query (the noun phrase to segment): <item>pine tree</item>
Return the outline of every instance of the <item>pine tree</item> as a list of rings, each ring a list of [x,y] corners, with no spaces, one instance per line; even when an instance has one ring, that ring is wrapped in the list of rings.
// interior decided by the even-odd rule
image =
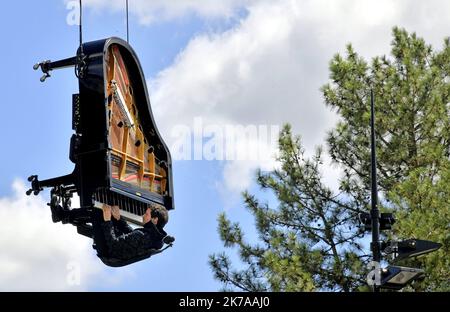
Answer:
[[[244,268],[236,271],[225,253],[210,255],[210,264],[216,278],[224,284],[225,289],[238,289],[248,291],[297,291],[330,290],[347,291],[366,290],[366,262],[371,258],[362,238],[363,234],[358,224],[358,213],[370,210],[370,151],[369,147],[370,87],[374,91],[376,102],[376,128],[380,202],[381,210],[394,212],[397,219],[393,232],[389,234],[391,239],[419,238],[437,241],[444,245],[439,251],[425,257],[407,261],[427,270],[427,277],[413,286],[417,290],[450,290],[450,159],[450,40],[446,37],[442,51],[436,52],[422,39],[399,28],[394,28],[391,55],[373,58],[370,65],[348,45],[345,58],[338,54],[330,61],[330,82],[321,88],[325,103],[339,114],[341,120],[327,136],[328,151],[334,163],[342,169],[339,192],[334,192],[324,184],[321,171],[322,161],[322,148],[318,148],[314,157],[306,158],[300,137],[292,134],[290,126],[286,125],[281,132],[279,142],[279,160],[281,167],[271,172],[257,172],[257,183],[263,189],[273,191],[278,201],[278,206],[273,208],[247,192],[243,194],[245,205],[255,219],[260,242],[254,246],[246,241],[239,223],[231,223],[224,213],[219,216],[219,234],[226,247],[236,247]]]

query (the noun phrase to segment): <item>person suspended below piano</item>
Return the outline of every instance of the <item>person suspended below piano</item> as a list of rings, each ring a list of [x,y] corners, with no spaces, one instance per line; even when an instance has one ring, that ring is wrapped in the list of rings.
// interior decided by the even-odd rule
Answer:
[[[143,216],[143,226],[135,229],[131,228],[125,220],[121,219],[120,211],[120,207],[103,204],[102,209],[94,209],[88,213],[85,209],[73,209],[69,210],[65,209],[60,205],[55,197],[50,204],[53,222],[71,223],[82,218],[89,218],[93,228],[93,233],[94,247],[97,251],[97,256],[105,263],[111,266],[123,266],[137,261],[141,258],[146,258],[151,254],[157,253],[166,244],[170,245],[175,241],[174,237],[167,235],[163,228],[168,223],[168,212],[164,207],[156,204],[149,205]]]

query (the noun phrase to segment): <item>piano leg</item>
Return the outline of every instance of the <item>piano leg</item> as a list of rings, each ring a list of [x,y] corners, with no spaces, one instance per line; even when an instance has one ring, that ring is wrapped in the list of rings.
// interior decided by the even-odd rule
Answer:
[[[44,188],[53,187],[73,185],[75,184],[75,177],[73,173],[71,173],[71,174],[55,178],[39,181],[37,175],[33,175],[28,178],[28,181],[31,182],[31,188],[25,193],[30,196],[32,192],[34,195],[38,195]]]

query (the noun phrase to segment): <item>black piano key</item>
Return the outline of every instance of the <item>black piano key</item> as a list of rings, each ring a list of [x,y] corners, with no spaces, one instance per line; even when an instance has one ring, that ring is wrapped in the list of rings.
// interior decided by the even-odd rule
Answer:
[[[113,204],[111,200],[111,198],[109,193],[105,188],[104,191],[103,191],[105,195],[104,195],[105,197],[106,202],[107,200],[108,205],[112,206]]]

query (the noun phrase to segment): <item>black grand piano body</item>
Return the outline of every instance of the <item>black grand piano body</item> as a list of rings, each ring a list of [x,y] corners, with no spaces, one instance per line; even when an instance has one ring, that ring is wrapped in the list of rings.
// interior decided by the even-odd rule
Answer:
[[[72,155],[78,166],[78,171],[83,174],[78,174],[81,206],[88,206],[92,204],[91,197],[98,190],[108,190],[143,203],[158,203],[170,210],[174,208],[173,201],[172,163],[169,150],[158,132],[152,113],[145,79],[139,61],[131,47],[123,40],[116,38],[105,39],[83,44],[84,53],[89,57],[87,64],[87,71],[84,78],[79,79],[79,115],[75,102],[73,126],[81,138],[81,144],[75,143],[70,145],[74,147]],[[112,177],[111,166],[112,160],[111,145],[108,124],[109,115],[108,102],[112,100],[107,95],[108,86],[105,57],[111,45],[117,45],[129,72],[130,83],[134,86],[133,91],[136,105],[140,115],[142,128],[154,149],[154,153],[157,159],[166,164],[167,168],[167,189],[164,194],[157,194]]]
[[[40,181],[35,176],[29,177],[32,187],[29,192],[38,193],[46,187],[52,187],[52,193],[60,197],[65,204],[75,191],[80,197],[80,208],[92,209],[100,203],[115,204],[120,206],[122,214],[126,220],[139,225],[142,221],[141,217],[150,203],[160,204],[170,211],[174,206],[172,171],[172,164],[170,152],[157,129],[152,113],[146,83],[140,63],[135,53],[128,43],[118,38],[109,38],[102,40],[84,43],[77,53],[77,57],[52,63],[42,63],[42,69],[46,75],[53,69],[74,65],[79,79],[79,94],[73,95],[73,129],[76,133],[71,137],[70,152],[70,159],[76,164],[73,173],[62,177]],[[120,61],[114,57],[114,62],[119,63],[126,69],[129,88],[122,82],[111,79],[112,50]],[[132,100],[133,105],[124,110],[117,104],[121,101],[128,103],[125,98]],[[113,105],[121,108],[121,117],[113,116]],[[81,221],[76,224],[80,233],[84,234],[86,225]],[[126,142],[124,138],[134,128],[133,142]],[[121,129],[127,129],[120,142],[117,136]],[[133,154],[128,155],[128,149],[133,150]],[[128,127],[129,123],[134,123],[134,127]],[[116,80],[124,80],[122,76]],[[131,120],[138,115],[138,119]]]

